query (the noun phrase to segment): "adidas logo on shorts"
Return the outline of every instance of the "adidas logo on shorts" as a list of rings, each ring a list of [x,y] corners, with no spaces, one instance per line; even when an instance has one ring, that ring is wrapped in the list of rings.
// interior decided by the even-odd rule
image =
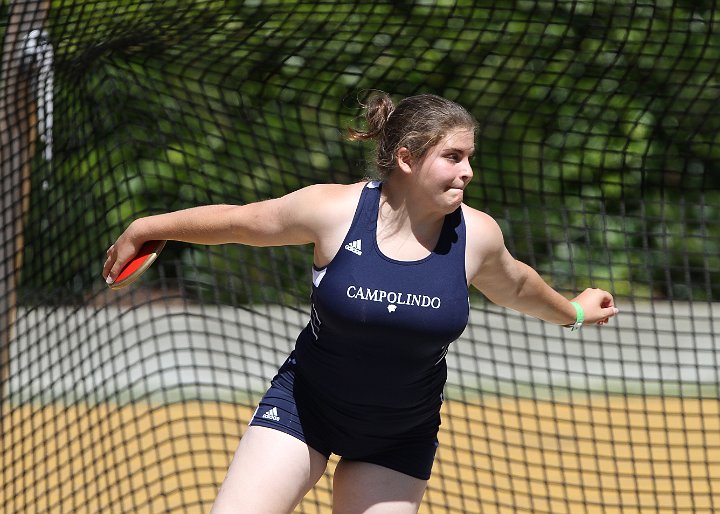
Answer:
[[[262,415],[262,418],[274,421],[280,421],[280,418],[278,414],[277,409],[276,407],[273,407]]]
[[[347,244],[344,248],[358,255],[362,255],[362,251],[361,249],[362,243],[361,239],[358,239]]]

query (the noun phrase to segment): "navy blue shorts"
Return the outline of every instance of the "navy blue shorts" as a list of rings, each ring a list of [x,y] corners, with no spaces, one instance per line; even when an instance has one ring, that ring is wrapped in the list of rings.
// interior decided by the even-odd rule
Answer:
[[[299,414],[294,394],[295,380],[295,360],[293,352],[282,366],[272,381],[271,386],[262,399],[249,424],[251,426],[260,426],[275,429],[288,434],[304,442],[327,458],[335,452],[332,444],[320,428],[309,430],[307,426],[317,426],[322,425],[317,423],[303,423]],[[381,451],[371,450],[366,452],[361,449],[354,449],[352,455],[339,455],[347,460],[366,462],[376,464],[422,480],[429,480],[438,444],[437,438],[433,436],[420,439],[414,438],[398,441],[389,446],[385,445]],[[302,416],[309,416],[305,411]]]

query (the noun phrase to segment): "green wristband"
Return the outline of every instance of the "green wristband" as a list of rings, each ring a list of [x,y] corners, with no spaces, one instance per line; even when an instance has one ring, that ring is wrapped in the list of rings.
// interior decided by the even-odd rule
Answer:
[[[577,302],[572,301],[571,304],[575,308],[576,312],[576,320],[574,324],[570,325],[571,330],[574,331],[579,330],[582,326],[584,322],[585,317],[584,316],[584,311],[581,305]]]

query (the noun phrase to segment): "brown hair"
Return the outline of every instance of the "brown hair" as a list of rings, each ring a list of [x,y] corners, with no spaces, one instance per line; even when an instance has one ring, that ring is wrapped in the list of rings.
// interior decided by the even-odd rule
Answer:
[[[371,96],[364,107],[367,129],[363,131],[349,128],[349,136],[351,140],[377,140],[375,165],[382,178],[386,178],[395,168],[397,151],[405,146],[413,158],[419,159],[430,149],[452,131],[458,129],[476,130],[477,122],[467,110],[458,104],[437,95],[425,94],[408,97],[402,100],[395,107],[388,93],[380,92]]]

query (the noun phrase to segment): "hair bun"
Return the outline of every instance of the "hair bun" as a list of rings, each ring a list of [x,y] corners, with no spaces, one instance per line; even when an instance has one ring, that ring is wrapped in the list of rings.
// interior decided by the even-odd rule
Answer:
[[[364,106],[365,112],[365,120],[367,127],[365,131],[349,128],[349,137],[353,140],[368,140],[378,138],[383,131],[387,122],[395,108],[395,107],[389,94],[379,91],[371,95]]]

